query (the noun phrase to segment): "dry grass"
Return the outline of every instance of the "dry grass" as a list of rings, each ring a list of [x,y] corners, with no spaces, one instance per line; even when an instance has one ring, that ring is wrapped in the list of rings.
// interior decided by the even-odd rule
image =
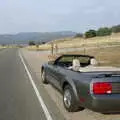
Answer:
[[[116,66],[120,67],[120,47],[103,48],[101,47],[103,46],[120,45],[120,33],[116,34],[114,34],[110,36],[102,37],[97,37],[88,39],[78,38],[68,38],[60,40],[56,40],[52,42],[58,45],[58,49],[65,48],[80,48],[87,47],[85,48],[92,47],[97,47],[99,48],[91,49],[87,49],[85,54],[91,55],[95,56],[98,60],[99,62],[100,60],[100,65],[112,66]],[[48,44],[41,45],[37,48],[36,46],[31,46],[27,47],[27,49],[32,50],[50,50],[51,48],[51,43],[46,43]],[[84,51],[77,51],[75,52],[71,52],[73,53],[84,54]]]
[[[7,48],[6,46],[1,46],[0,44],[0,49]]]
[[[108,48],[104,48],[92,49],[86,50],[85,54],[95,56],[98,61],[100,62],[100,66],[113,66],[120,67],[120,47],[112,47]],[[84,54],[84,53],[83,49],[82,51],[70,52],[66,54],[72,54],[70,53],[75,54]]]
[[[25,47],[29,50],[41,50],[39,51],[50,50],[51,49],[51,45],[49,44],[43,44],[45,45],[40,45],[39,47],[33,46],[31,46]]]
[[[119,44],[120,46],[120,33],[116,33],[118,34],[114,34],[110,36],[102,37],[96,37],[88,39],[80,38],[67,38],[59,40],[55,40],[46,44],[42,45],[38,46],[40,47],[32,46],[26,47],[30,50],[50,50],[51,48],[51,43],[57,44],[57,45],[59,49],[66,48],[77,48],[85,46],[88,47],[94,47],[100,45],[98,46],[107,45],[117,45]]]

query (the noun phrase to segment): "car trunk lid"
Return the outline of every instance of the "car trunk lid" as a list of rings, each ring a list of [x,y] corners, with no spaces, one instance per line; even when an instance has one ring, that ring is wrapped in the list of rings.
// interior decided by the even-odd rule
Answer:
[[[96,92],[98,89],[98,94],[99,92],[99,91],[103,91],[105,92],[101,92],[99,93],[106,94],[120,94],[120,73],[113,72],[109,73],[111,72],[108,73],[100,74],[97,76],[95,77],[97,78],[93,78],[92,85],[92,90],[94,93],[94,87]]]

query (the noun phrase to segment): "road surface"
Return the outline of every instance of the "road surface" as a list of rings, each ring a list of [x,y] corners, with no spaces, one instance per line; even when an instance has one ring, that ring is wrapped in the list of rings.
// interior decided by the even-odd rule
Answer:
[[[19,50],[17,49],[5,49],[1,51],[0,52],[0,120],[55,120],[64,119],[55,106],[45,105],[49,103],[47,103],[48,100],[50,104],[51,102],[51,105],[55,105],[54,104],[49,97],[42,87],[42,85],[36,85],[36,82],[31,83],[30,79],[31,79],[32,76],[29,71],[27,72],[25,67],[27,67],[27,65],[23,63],[22,59],[25,60],[22,58],[20,57]],[[44,99],[40,96],[41,93],[44,97]],[[35,77],[33,77],[32,80],[35,80]],[[44,101],[45,98],[46,103],[45,101],[44,103]],[[42,102],[41,99],[41,97],[42,98]],[[44,94],[43,92],[44,90]]]

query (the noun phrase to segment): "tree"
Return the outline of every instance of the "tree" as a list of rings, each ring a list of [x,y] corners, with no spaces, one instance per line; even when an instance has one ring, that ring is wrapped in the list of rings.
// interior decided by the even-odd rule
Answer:
[[[91,38],[96,36],[96,31],[94,30],[90,30],[86,32],[85,33],[85,38]]]
[[[112,31],[111,28],[103,27],[104,28],[99,28],[97,32],[96,33],[97,36],[104,36],[111,35]]]
[[[36,45],[34,41],[29,41],[29,45],[32,46],[32,45]]]
[[[41,44],[46,44],[46,42],[42,42]]]

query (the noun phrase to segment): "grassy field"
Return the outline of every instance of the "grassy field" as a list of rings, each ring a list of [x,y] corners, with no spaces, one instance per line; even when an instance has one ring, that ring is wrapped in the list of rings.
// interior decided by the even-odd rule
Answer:
[[[51,48],[51,44],[54,43],[52,44],[57,44],[58,49],[67,48],[78,48],[89,47],[93,47],[107,45],[120,45],[120,33],[116,33],[118,34],[112,34],[111,36],[101,37],[96,37],[88,39],[82,38],[67,38],[59,40],[55,40],[51,42],[47,43],[43,45],[39,45],[38,47],[34,46],[28,46],[27,48],[31,50],[50,50]]]
[[[6,48],[6,46],[1,46],[0,44],[0,49]]]
[[[80,54],[84,54],[84,51],[86,53],[85,54],[95,56],[98,61],[100,61],[100,67],[101,65],[108,66],[115,66],[120,67],[120,33],[116,34],[114,34],[110,36],[102,37],[95,37],[90,39],[76,38],[68,38],[60,40],[56,40],[52,41],[55,45],[56,43],[58,47],[58,50],[64,48],[88,48],[92,47],[95,49],[85,49],[85,51],[82,50],[81,51],[69,52],[70,53]],[[40,47],[32,46],[27,47],[27,49],[34,50],[50,50],[51,48],[51,44],[49,41],[49,43],[42,45],[38,46]],[[102,46],[110,46],[110,48],[108,47],[106,48]],[[114,45],[116,46],[113,46]],[[97,48],[94,48],[95,47]]]

